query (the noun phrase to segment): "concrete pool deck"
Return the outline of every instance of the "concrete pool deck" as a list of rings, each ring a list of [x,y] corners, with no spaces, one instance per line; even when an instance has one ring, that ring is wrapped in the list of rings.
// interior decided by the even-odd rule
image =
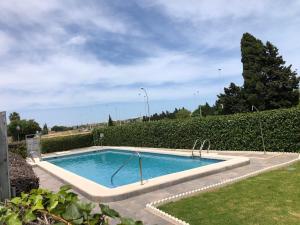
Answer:
[[[148,203],[159,200],[192,190],[215,184],[221,181],[231,179],[252,173],[256,171],[288,162],[299,157],[299,154],[281,153],[268,153],[265,155],[260,152],[234,152],[212,151],[216,154],[222,156],[244,156],[250,158],[250,164],[240,167],[210,175],[167,187],[120,201],[112,202],[108,202],[109,205],[121,213],[121,215],[143,221],[146,224],[151,224],[163,225],[170,224],[170,222],[160,217],[153,214],[145,207]],[[34,167],[34,171],[40,179],[40,186],[54,191],[58,190],[60,186],[65,184],[63,182],[54,176],[37,167]],[[83,196],[79,196],[84,200],[86,200]]]

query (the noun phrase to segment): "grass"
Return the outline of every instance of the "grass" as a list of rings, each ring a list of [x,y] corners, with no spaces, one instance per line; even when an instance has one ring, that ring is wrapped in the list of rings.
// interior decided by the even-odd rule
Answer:
[[[159,207],[162,210],[193,225],[271,225],[300,225],[300,162],[285,168],[263,174],[211,192],[201,194],[164,205]]]

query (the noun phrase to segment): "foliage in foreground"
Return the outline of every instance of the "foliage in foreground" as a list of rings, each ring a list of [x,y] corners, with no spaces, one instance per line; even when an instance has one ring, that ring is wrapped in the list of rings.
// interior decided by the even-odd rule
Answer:
[[[83,224],[90,225],[106,225],[110,224],[110,219],[116,219],[118,225],[142,225],[142,222],[133,220],[128,218],[122,218],[119,213],[105,205],[99,204],[101,212],[94,212],[95,206],[91,203],[80,202],[77,195],[70,191],[70,186],[64,186],[60,188],[59,192],[55,193],[42,189],[34,189],[28,194],[22,193],[21,197],[17,197],[0,205],[0,224],[13,225],[52,225],[50,224],[61,225]]]

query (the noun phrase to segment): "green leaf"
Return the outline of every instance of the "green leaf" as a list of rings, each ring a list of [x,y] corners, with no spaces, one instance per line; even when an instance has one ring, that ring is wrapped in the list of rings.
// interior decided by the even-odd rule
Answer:
[[[9,201],[16,205],[20,204],[22,201],[23,200],[19,197],[16,197],[12,199]]]
[[[38,199],[35,203],[33,207],[31,209],[32,211],[44,209],[44,207],[42,203],[43,203],[42,200],[43,199]]]
[[[6,221],[7,225],[22,225],[22,223],[18,217],[18,214],[12,213],[7,219]]]
[[[61,186],[59,191],[65,192],[72,189],[73,188],[69,185],[64,185],[62,186]]]
[[[47,206],[47,210],[49,211],[53,211],[51,210],[55,209],[59,202],[58,201],[58,196],[56,195],[52,195],[50,196],[49,205]]]
[[[121,223],[117,224],[120,225],[142,225],[144,224],[140,221],[134,221],[133,219],[127,218],[121,218]]]
[[[32,210],[28,210],[25,214],[24,218],[24,222],[26,223],[36,220],[36,216],[34,215]]]
[[[67,206],[65,211],[62,215],[64,219],[69,220],[75,220],[81,218],[81,215],[79,210],[76,204],[72,203]]]
[[[109,206],[101,204],[99,204],[100,208],[101,208],[101,212],[105,215],[112,218],[118,218],[120,217],[119,213],[114,210],[110,208],[109,207]]]

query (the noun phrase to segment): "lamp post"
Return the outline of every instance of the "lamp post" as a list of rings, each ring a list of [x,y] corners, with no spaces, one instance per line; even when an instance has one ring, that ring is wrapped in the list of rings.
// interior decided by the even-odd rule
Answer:
[[[138,93],[138,95],[143,97],[143,110],[144,111],[140,112],[140,117],[143,119],[144,116],[147,116],[147,108],[146,97],[144,93],[142,96],[142,93]]]
[[[201,102],[199,105],[199,109],[200,117],[202,117],[202,115]],[[200,96],[199,91],[195,91],[197,92],[193,94],[195,96],[196,100],[197,103],[197,96]]]
[[[149,100],[148,95],[146,89],[142,87],[141,90],[144,91],[146,98],[147,107],[148,115],[148,121],[150,121],[150,111]]]
[[[261,120],[259,116],[258,119],[259,117],[259,122],[260,130],[262,141],[263,146],[264,154],[266,154],[266,150],[265,145],[263,133]],[[256,110],[258,113],[259,111],[253,104],[252,106],[252,111]]]
[[[20,131],[21,129],[19,125],[17,125],[16,128],[18,135],[18,143],[20,140],[20,136],[19,138]]]

